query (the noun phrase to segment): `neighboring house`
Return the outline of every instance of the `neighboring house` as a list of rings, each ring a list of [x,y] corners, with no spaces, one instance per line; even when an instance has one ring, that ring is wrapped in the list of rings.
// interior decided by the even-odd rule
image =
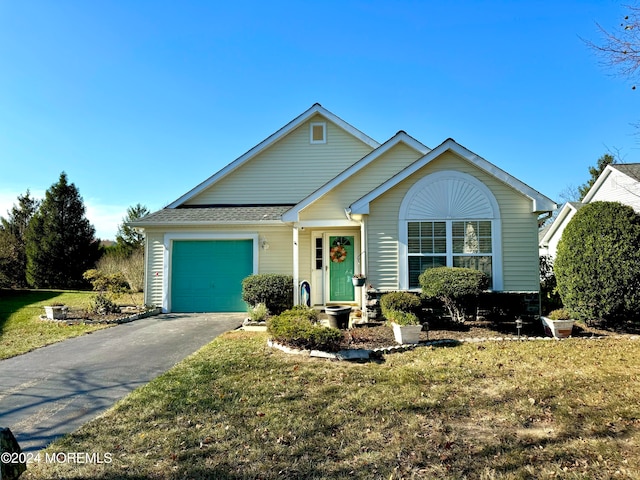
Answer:
[[[548,255],[555,259],[557,252],[557,247],[563,232],[569,222],[580,208],[589,203],[597,201],[616,201],[632,207],[636,212],[640,213],[640,163],[632,164],[611,164],[606,167],[589,190],[581,202],[568,202],[562,207],[554,221],[542,236],[539,247],[541,255]]]
[[[553,201],[449,138],[432,150],[402,131],[380,144],[316,103],[281,129],[162,210],[130,224],[144,230],[146,237],[145,301],[169,312],[206,311],[244,311],[246,307],[241,299],[241,280],[252,273],[291,274],[298,288],[304,280],[310,283],[312,306],[335,304],[364,306],[363,288],[353,288],[352,275],[359,273],[366,275],[366,289],[391,290],[419,290],[418,276],[425,268],[442,265],[478,268],[490,276],[493,291],[539,292],[537,218],[557,208]],[[300,303],[300,288],[295,289],[295,302]]]

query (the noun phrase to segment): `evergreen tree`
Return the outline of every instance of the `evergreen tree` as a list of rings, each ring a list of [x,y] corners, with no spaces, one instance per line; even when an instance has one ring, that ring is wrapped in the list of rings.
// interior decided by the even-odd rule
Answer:
[[[0,217],[0,287],[26,287],[26,263],[25,232],[31,219],[37,210],[39,205],[38,201],[30,197],[30,193],[27,189],[26,195],[18,195],[18,205],[14,205],[10,211],[7,219]]]
[[[636,317],[640,311],[640,217],[631,207],[615,202],[594,202],[582,207],[569,222],[558,245],[557,257],[554,263],[558,291],[565,307],[573,313],[576,318],[589,322],[596,320],[619,321]]]
[[[127,209],[127,216],[123,219],[123,223],[119,225],[116,238],[117,248],[126,255],[128,255],[137,250],[142,250],[144,243],[144,235],[128,225],[128,223],[144,217],[150,213],[146,206],[144,206],[139,203]]]
[[[604,170],[609,164],[616,163],[615,158],[609,154],[605,154],[598,159],[596,167],[589,167],[589,172],[591,176],[590,180],[578,188],[580,196],[580,201],[583,200],[586,195],[597,179]]]
[[[95,237],[95,229],[85,217],[85,209],[82,198],[74,184],[69,184],[66,173],[62,172],[58,182],[50,187],[38,211],[32,218],[26,233],[27,273],[27,280],[30,285],[37,288],[58,288],[65,289],[85,286],[83,273],[94,266],[100,254],[99,241]]]

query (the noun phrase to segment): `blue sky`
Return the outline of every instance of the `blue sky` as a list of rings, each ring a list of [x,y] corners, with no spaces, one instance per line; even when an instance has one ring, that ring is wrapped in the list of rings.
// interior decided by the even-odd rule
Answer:
[[[164,1],[0,0],[0,213],[2,217],[28,188],[39,199],[64,170],[84,199],[88,217],[102,239],[112,239],[129,206],[141,203],[154,211],[172,202],[317,102],[381,143],[402,129],[431,148],[450,137],[556,201],[567,186],[583,184],[589,177],[588,167],[609,150],[618,151],[625,162],[640,162],[637,131],[631,124],[639,121],[640,92],[631,90],[631,81],[611,75],[579,37],[597,42],[601,38],[595,23],[614,30],[626,12],[621,3],[610,1],[384,1],[264,2]]]

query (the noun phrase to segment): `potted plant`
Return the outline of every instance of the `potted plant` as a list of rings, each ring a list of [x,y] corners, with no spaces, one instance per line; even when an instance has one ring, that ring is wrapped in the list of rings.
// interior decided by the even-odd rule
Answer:
[[[52,303],[54,304],[44,306],[46,317],[51,320],[66,319],[66,315],[67,313],[68,307],[61,303]]]
[[[394,337],[397,343],[402,344],[417,344],[420,340],[420,333],[422,330],[422,325],[417,316],[413,313],[395,310],[388,312],[387,318],[390,322],[394,333]]]
[[[365,285],[366,281],[366,276],[363,274],[354,274],[352,278],[353,285],[356,287],[361,287]]]
[[[572,332],[574,321],[568,311],[564,309],[557,309],[552,311],[546,316],[542,316],[540,317],[547,335],[550,335],[556,338],[566,338],[570,336]]]

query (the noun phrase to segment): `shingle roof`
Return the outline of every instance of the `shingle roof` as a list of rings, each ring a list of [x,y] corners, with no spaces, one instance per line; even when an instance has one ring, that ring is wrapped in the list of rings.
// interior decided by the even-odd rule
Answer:
[[[164,225],[185,225],[204,224],[256,222],[267,221],[279,221],[284,212],[290,209],[292,205],[251,205],[247,206],[220,206],[185,208],[166,208],[155,212],[141,219],[128,224],[135,227],[148,227]]]
[[[611,164],[611,167],[616,169],[628,176],[640,182],[640,163],[632,163],[630,164]]]

